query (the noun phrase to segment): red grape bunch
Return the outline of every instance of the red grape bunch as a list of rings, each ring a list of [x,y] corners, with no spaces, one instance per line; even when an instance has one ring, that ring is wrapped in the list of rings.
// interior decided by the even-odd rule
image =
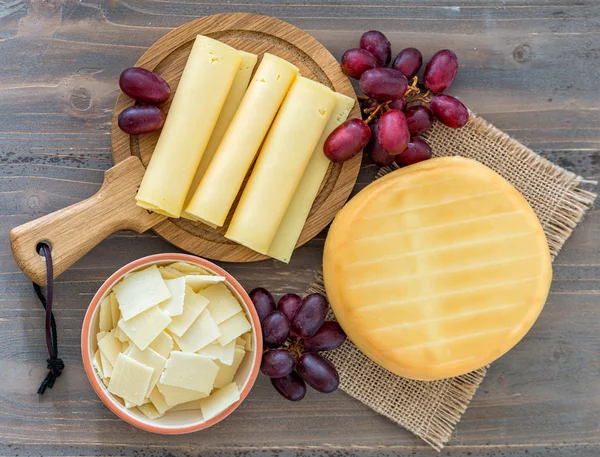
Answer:
[[[399,165],[408,165],[431,158],[431,148],[420,136],[431,128],[434,118],[450,128],[459,128],[466,124],[469,117],[468,110],[458,99],[442,93],[449,87],[457,74],[458,62],[456,54],[449,50],[441,50],[434,54],[427,64],[421,82],[417,76],[423,64],[423,57],[420,51],[411,47],[404,49],[392,60],[390,40],[380,31],[368,31],[361,36],[359,48],[348,49],[342,56],[341,67],[345,74],[359,81],[359,87],[365,95],[360,97],[363,119],[350,119],[333,131],[324,143],[324,153],[332,162],[343,162],[355,156],[364,148],[375,163],[380,166],[390,166],[394,161]],[[391,63],[391,68],[386,67]]]
[[[127,134],[135,135],[152,132],[162,128],[165,121],[165,115],[157,105],[161,104],[167,101],[171,93],[170,87],[166,81],[155,73],[140,67],[132,67],[123,71],[120,76],[119,85],[124,94],[139,102],[119,113],[118,122],[119,128]]]
[[[339,384],[339,376],[333,364],[319,354],[319,352],[332,350],[341,346],[346,339],[346,335],[337,322],[325,320],[329,309],[329,304],[323,295],[316,293],[310,294],[303,298],[291,293],[283,295],[276,306],[272,295],[265,288],[255,288],[249,295],[256,308],[261,323],[264,345],[266,349],[262,357],[261,372],[271,378],[271,382],[275,389],[285,398],[292,401],[298,401],[305,397],[307,384],[319,392],[328,393],[335,391]]]

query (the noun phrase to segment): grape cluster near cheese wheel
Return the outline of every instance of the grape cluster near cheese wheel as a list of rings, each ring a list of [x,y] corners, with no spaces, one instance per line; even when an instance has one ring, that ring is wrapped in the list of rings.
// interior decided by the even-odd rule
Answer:
[[[283,295],[276,305],[272,295],[265,288],[255,288],[249,295],[258,313],[261,324],[265,351],[262,358],[261,369],[262,373],[271,378],[272,385],[283,397],[291,401],[298,401],[305,397],[307,385],[320,392],[327,393],[335,391],[339,384],[339,376],[333,364],[318,353],[331,350],[341,346],[346,341],[346,335],[337,322],[326,320],[329,304],[323,295],[316,293],[310,294],[303,298],[291,293]]]
[[[455,53],[446,49],[436,52],[427,63],[421,81],[417,75],[423,66],[423,55],[417,48],[406,47],[392,60],[391,44],[385,35],[377,30],[363,33],[358,47],[345,52],[341,60],[342,71],[350,77],[358,80],[360,89],[366,95],[360,96],[363,119],[350,119],[333,131],[324,145],[324,154],[334,162],[343,162],[355,156],[364,148],[373,162],[380,166],[388,166],[395,162],[402,167],[431,158],[431,147],[419,136],[429,131],[435,119],[450,128],[461,128],[469,119],[468,109],[456,98],[442,93],[451,85],[458,71],[458,60]]]

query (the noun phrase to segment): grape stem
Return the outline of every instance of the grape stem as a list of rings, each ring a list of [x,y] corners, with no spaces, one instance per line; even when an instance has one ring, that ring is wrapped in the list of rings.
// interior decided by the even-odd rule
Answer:
[[[360,100],[365,100],[365,101],[369,99],[370,98],[364,95],[359,95],[356,97]]]
[[[380,103],[369,116],[365,122],[367,125],[374,119],[376,115],[384,106],[387,108],[387,105],[392,101],[385,101],[387,102]]]

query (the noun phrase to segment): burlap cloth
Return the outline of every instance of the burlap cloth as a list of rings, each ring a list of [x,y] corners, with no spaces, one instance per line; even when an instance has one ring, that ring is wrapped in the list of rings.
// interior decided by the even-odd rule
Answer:
[[[461,129],[449,129],[437,122],[424,137],[431,146],[435,157],[460,155],[476,160],[496,171],[516,187],[525,197],[540,219],[545,232],[553,260],[597,195],[580,187],[584,184],[595,184],[555,165],[535,153],[479,117],[472,114],[469,123]],[[340,388],[372,409],[407,429],[439,451],[443,448],[486,374],[486,368],[458,377],[434,382],[414,381],[397,376],[377,365],[360,352],[352,342],[347,341],[342,347],[326,354],[338,369],[341,380]],[[318,276],[309,290],[324,293],[322,277]],[[378,178],[394,170],[396,166],[383,168],[377,173]]]

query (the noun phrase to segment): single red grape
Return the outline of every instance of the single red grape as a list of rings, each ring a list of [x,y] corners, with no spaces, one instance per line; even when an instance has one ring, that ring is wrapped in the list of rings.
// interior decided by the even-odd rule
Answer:
[[[283,345],[289,336],[291,327],[290,321],[285,314],[279,311],[275,311],[264,318],[261,323],[263,336],[263,340],[266,346],[274,348]]]
[[[297,362],[297,371],[304,381],[316,390],[323,393],[329,393],[335,391],[339,385],[339,376],[333,364],[315,352],[306,352],[300,356]]]
[[[164,114],[159,107],[152,105],[134,105],[121,112],[118,117],[118,125],[121,130],[128,134],[133,135],[148,133],[161,129],[163,127],[165,120]]]
[[[430,104],[430,108],[433,116],[445,125],[452,128],[459,128],[465,125],[469,118],[469,113],[464,104],[454,97],[445,94],[435,95]]]
[[[389,109],[397,109],[401,111],[404,111],[406,107],[406,101],[403,99],[395,99],[397,100],[393,100],[387,105]]]
[[[277,306],[278,310],[286,315],[290,321],[292,321],[298,310],[302,302],[302,298],[297,295],[292,293],[287,293],[281,297],[279,301]]]
[[[303,346],[306,351],[312,352],[327,351],[335,349],[341,346],[346,341],[346,335],[337,321],[325,321],[317,333],[313,336],[303,340]]]
[[[421,161],[426,160],[431,158],[431,148],[425,141],[420,138],[411,138],[411,139],[406,149],[400,154],[396,156],[395,160],[397,164],[402,165],[410,165]]]
[[[288,375],[293,371],[296,362],[294,356],[288,351],[284,349],[272,349],[263,354],[260,369],[263,374],[272,378],[279,378]]]
[[[124,93],[133,99],[150,104],[159,104],[167,101],[171,92],[170,87],[165,80],[155,73],[144,68],[138,67],[133,67],[125,70],[121,73],[119,80],[119,86]]]
[[[377,59],[379,66],[387,66],[391,59],[391,44],[387,37],[381,32],[372,30],[367,32],[366,32],[361,36],[360,43],[360,48],[370,52]]]
[[[350,159],[359,153],[367,144],[371,135],[371,131],[365,122],[357,118],[353,118],[346,121],[335,129],[326,140],[323,147],[325,155],[333,162],[340,163]]]
[[[249,296],[254,305],[260,320],[261,321],[275,310],[275,302],[270,292],[263,288],[258,287],[252,290],[249,294]]]
[[[407,146],[410,139],[410,135],[407,124],[405,115],[401,111],[393,109],[383,114],[379,120],[379,139],[383,148],[388,154],[395,155],[401,153]]]
[[[428,131],[433,122],[433,116],[430,110],[425,105],[415,105],[406,109],[405,114],[408,127],[411,136],[416,136]]]
[[[380,67],[364,71],[360,79],[359,84],[362,91],[368,96],[380,100],[390,100],[401,99],[404,95],[408,87],[408,82],[406,78],[403,74],[396,70],[388,68],[378,68]]]
[[[421,68],[423,61],[422,54],[418,49],[410,47],[401,51],[393,61],[392,68],[399,71],[405,75],[407,79],[413,78]]]
[[[292,327],[295,334],[301,337],[310,337],[317,333],[325,320],[329,308],[329,304],[324,296],[318,293],[313,293],[306,296],[302,301],[302,303],[292,321]]]
[[[458,68],[458,62],[456,54],[450,50],[440,50],[431,58],[426,67],[423,79],[424,86],[428,89],[435,93],[440,93],[446,90],[450,85],[456,76]]]
[[[357,48],[346,50],[341,59],[341,67],[343,72],[350,77],[357,79],[359,79],[364,71],[377,67],[377,59],[369,52],[363,49]]]
[[[395,156],[387,153],[383,148],[379,139],[379,123],[380,122],[376,121],[371,123],[370,127],[372,132],[370,140],[365,149],[371,159],[376,165],[381,166],[387,166],[391,165],[394,161]]]
[[[304,381],[297,372],[293,371],[291,373],[280,378],[271,378],[271,382],[274,388],[286,399],[292,401],[298,401],[303,399],[306,393],[306,385]]]

